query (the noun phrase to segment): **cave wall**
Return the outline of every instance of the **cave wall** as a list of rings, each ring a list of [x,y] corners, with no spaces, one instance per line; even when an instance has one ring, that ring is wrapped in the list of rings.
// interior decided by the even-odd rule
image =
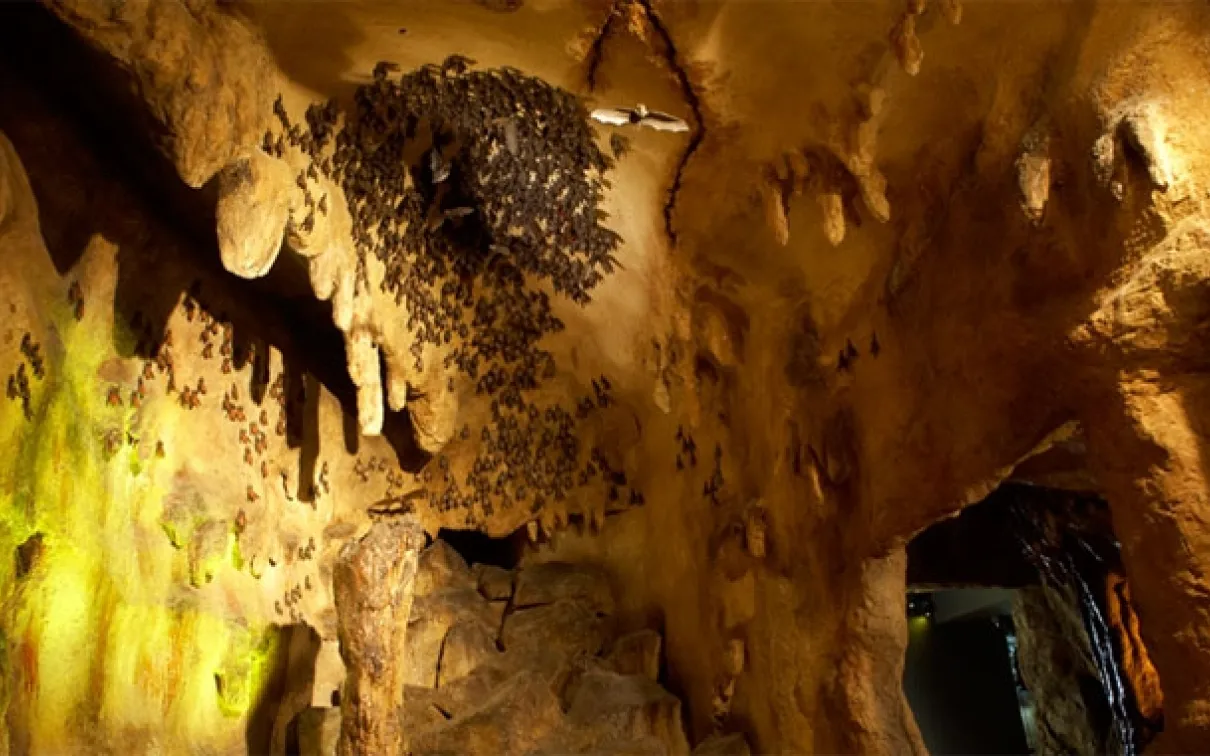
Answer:
[[[270,157],[258,146],[278,94],[296,123],[310,103],[353,94],[380,59],[410,70],[460,51],[484,67],[510,65],[602,104],[643,101],[687,118],[689,136],[637,132],[604,200],[622,269],[604,279],[587,308],[553,297],[566,329],[548,341],[560,367],[548,397],[576,401],[598,375],[611,375],[615,400],[580,429],[628,478],[622,495],[599,483],[532,510],[503,508],[477,520],[420,498],[412,506],[427,530],[471,525],[499,536],[526,527],[541,543],[530,558],[592,560],[615,576],[622,614],[663,625],[670,687],[686,701],[692,741],[720,728],[745,730],[759,752],[919,752],[924,748],[898,686],[906,643],[904,543],[920,529],[982,498],[1023,461],[1084,428],[1090,470],[1111,506],[1145,639],[1164,687],[1166,750],[1194,750],[1210,741],[1206,513],[1202,450],[1205,127],[1200,117],[1206,8],[1105,3],[1039,5],[931,3],[793,4],[622,2],[386,6],[174,3],[126,3],[116,20],[86,3],[48,2],[48,9],[121,72],[181,182],[201,189],[190,201],[217,209],[215,237],[157,229],[165,221],[64,133],[10,71],[1,128],[9,138],[3,211],[5,301],[14,306],[0,366],[16,372],[25,329],[41,347],[48,378],[31,382],[31,421],[17,399],[0,409],[15,456],[5,482],[10,548],[43,531],[46,552],[31,578],[8,579],[6,637],[17,637],[55,611],[22,592],[59,568],[87,597],[107,583],[108,558],[146,540],[162,571],[124,577],[169,605],[257,628],[299,620],[333,638],[325,555],[369,526],[371,506],[425,487],[422,451],[441,451],[458,475],[473,463],[484,401],[439,371],[391,360],[411,346],[399,304],[355,285],[356,259],[336,189],[333,220],[314,238],[287,231],[305,209],[289,185],[305,156]],[[125,691],[194,673],[202,697],[214,661],[136,677],[137,664],[101,666],[70,681],[34,676],[28,666],[87,636],[107,637],[124,626],[98,602],[80,601],[74,636],[32,635],[8,654],[26,665],[22,685],[64,685],[36,698],[65,708],[45,720],[10,690],[9,723],[60,722],[98,676]],[[242,397],[265,375],[288,374],[293,349],[307,388],[301,439],[256,435],[223,404],[236,380]],[[138,328],[123,336],[135,308],[172,331],[178,383],[170,396],[160,367],[143,410],[128,406],[142,366]],[[238,367],[209,357],[190,309],[245,325],[262,363]],[[302,309],[273,275],[301,267],[317,299],[331,300],[328,353],[289,314]],[[175,493],[207,513],[174,548],[157,523]],[[269,177],[259,184],[213,181],[239,155]],[[226,745],[235,742],[239,717],[191,724]],[[98,502],[132,506],[146,496],[140,531]],[[745,639],[743,672],[727,671],[727,641]],[[207,709],[161,698],[138,714]],[[60,466],[70,439],[83,474],[65,480]],[[99,708],[91,715],[123,732],[131,715]],[[200,645],[169,631],[161,647],[192,654]],[[54,554],[64,541],[89,554],[86,567]],[[205,377],[200,413],[180,392]],[[213,300],[187,307],[192,280]],[[50,725],[24,728],[56,746]],[[51,486],[21,495],[26,480]]]
[[[26,375],[29,400],[9,395],[0,408],[6,453],[3,478],[5,574],[6,730],[13,752],[101,751],[158,742],[167,749],[204,746],[228,753],[261,743],[252,721],[287,644],[274,627],[289,622],[281,607],[284,594],[305,582],[308,596],[289,611],[323,627],[312,591],[325,591],[320,554],[300,556],[330,520],[299,499],[297,470],[322,468],[322,461],[300,465],[304,447],[273,431],[283,411],[253,377],[252,359],[223,370],[218,337],[203,360],[200,312],[229,316],[245,324],[239,349],[257,343],[265,367],[284,373],[265,313],[252,314],[216,280],[214,266],[199,265],[181,250],[188,246],[100,163],[71,126],[5,70],[3,216],[4,380]],[[292,435],[314,437],[323,422],[342,428],[340,405],[312,379],[311,407],[290,420]],[[174,333],[156,365],[152,333]],[[244,422],[222,408],[239,393]],[[258,424],[264,441],[247,440],[249,423]],[[185,306],[190,289],[208,303]],[[258,403],[274,414],[270,424],[260,420]],[[323,515],[339,507],[324,501]]]

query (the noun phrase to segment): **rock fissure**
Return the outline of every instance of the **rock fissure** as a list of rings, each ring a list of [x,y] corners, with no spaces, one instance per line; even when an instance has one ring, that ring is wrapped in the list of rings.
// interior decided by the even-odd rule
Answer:
[[[706,128],[701,102],[689,77],[683,66],[670,32],[652,5],[652,0],[633,0],[643,11],[645,17],[661,40],[664,58],[676,81],[685,103],[689,106],[693,122],[688,144],[678,161],[663,209],[665,233],[671,246],[676,249],[678,236],[674,224],[677,202],[688,165],[704,140]]]
[[[594,35],[586,61],[586,80],[588,91],[593,92],[596,88],[599,69],[604,59],[605,46],[612,34],[624,8],[634,0],[614,0],[606,14],[604,22]]]

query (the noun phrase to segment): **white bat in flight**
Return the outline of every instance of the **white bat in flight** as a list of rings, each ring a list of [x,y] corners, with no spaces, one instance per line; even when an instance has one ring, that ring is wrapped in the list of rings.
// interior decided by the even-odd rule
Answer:
[[[640,103],[633,109],[624,108],[614,109],[597,109],[592,111],[591,117],[599,122],[612,125],[627,125],[631,124],[649,127],[658,130],[676,132],[686,132],[690,130],[688,124],[683,120],[663,112],[648,110],[646,106]]]

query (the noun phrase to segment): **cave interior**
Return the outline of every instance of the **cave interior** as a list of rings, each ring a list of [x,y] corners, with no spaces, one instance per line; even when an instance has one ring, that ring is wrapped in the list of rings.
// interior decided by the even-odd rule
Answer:
[[[933,0],[792,3],[731,0],[311,0],[34,0],[0,4],[0,544],[0,754],[141,753],[384,755],[1115,754],[1210,753],[1210,122],[1203,116],[1210,73],[1210,5],[1187,3],[985,3]]]

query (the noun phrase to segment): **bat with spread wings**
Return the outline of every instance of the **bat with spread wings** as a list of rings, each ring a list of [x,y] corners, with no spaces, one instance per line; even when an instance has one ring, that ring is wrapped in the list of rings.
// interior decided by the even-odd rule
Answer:
[[[592,111],[591,116],[594,120],[611,125],[633,125],[646,126],[660,131],[685,132],[690,130],[688,124],[683,120],[664,112],[648,110],[644,104],[638,104],[635,108],[599,109]]]

